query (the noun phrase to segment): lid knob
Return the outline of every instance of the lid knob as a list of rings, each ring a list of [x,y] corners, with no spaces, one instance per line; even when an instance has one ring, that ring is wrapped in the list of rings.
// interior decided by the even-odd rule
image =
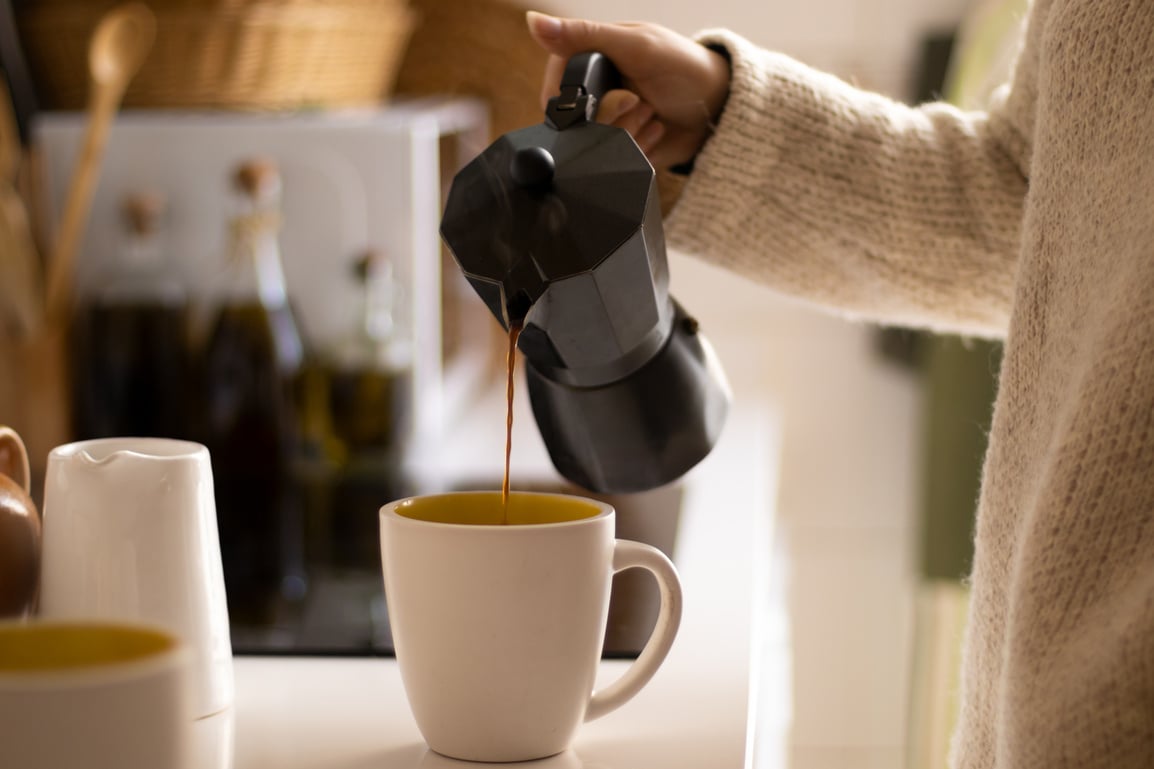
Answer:
[[[552,182],[555,171],[555,162],[553,156],[545,148],[536,146],[522,148],[516,151],[510,162],[510,175],[515,183],[522,188],[531,189],[540,189],[547,188]]]

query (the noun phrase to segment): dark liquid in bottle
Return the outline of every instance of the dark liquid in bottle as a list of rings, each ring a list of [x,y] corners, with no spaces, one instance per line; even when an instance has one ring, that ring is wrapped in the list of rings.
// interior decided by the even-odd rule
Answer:
[[[289,488],[297,435],[293,386],[301,366],[301,342],[291,310],[286,306],[268,308],[257,302],[222,307],[209,337],[204,357],[204,442],[211,451],[216,495],[220,541],[230,611],[237,620],[265,622],[276,608],[277,600],[295,584],[293,560],[299,546],[300,523]]]
[[[379,522],[378,510],[383,502],[407,496],[408,489],[403,472],[403,450],[411,413],[412,374],[408,368],[387,369],[364,366],[332,366],[328,371],[326,407],[331,417],[333,435],[348,452],[334,476],[328,537],[332,544],[331,562],[342,568],[380,573]]]
[[[397,448],[406,429],[411,407],[411,372],[406,369],[392,371],[364,368],[334,368],[328,372],[329,404],[332,416],[334,432],[352,450],[369,449],[390,452]]]
[[[183,304],[123,302],[96,305],[83,310],[74,330],[74,379],[76,434],[81,439],[118,436],[185,437],[188,425],[188,383],[191,372],[190,354],[187,342],[187,310]]]

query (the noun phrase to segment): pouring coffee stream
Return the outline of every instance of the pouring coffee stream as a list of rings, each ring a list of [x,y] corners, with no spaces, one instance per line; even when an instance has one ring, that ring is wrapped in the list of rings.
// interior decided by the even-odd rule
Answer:
[[[448,196],[440,232],[463,273],[504,328],[523,322],[518,347],[524,355],[527,386],[534,416],[554,465],[567,479],[591,491],[618,493],[649,490],[677,479],[708,454],[721,432],[730,395],[721,369],[695,321],[668,293],[669,276],[655,171],[626,131],[594,121],[600,97],[620,84],[620,76],[606,56],[590,51],[568,61],[559,94],[548,102],[544,123],[504,134],[456,175]]]
[[[502,486],[502,523],[508,524],[508,509],[510,486],[510,478],[512,443],[512,436],[514,413],[513,409],[515,389],[515,362],[516,345],[522,329],[521,321],[513,321],[509,329],[509,341],[506,364],[507,368],[506,395],[506,438],[504,472]]]

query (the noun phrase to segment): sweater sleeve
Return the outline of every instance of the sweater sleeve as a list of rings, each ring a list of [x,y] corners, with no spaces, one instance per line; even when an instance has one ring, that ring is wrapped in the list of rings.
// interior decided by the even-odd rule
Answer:
[[[731,32],[712,31],[698,38],[705,44],[724,49],[732,62],[731,96],[712,137],[705,144],[666,226],[671,246],[729,268],[786,293],[856,316],[889,323],[995,337],[1005,334],[1014,286],[1024,199],[1027,193],[1028,134],[1017,115],[1027,114],[1030,88],[1020,82],[999,91],[988,113],[965,113],[942,103],[913,108],[854,87],[782,55],[760,49]]]

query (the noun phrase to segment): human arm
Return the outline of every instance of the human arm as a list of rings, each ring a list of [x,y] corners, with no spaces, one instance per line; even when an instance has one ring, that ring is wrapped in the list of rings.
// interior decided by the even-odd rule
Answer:
[[[578,19],[559,19],[530,11],[527,18],[531,35],[550,55],[546,65],[541,98],[543,108],[558,91],[565,64],[576,53],[596,49],[612,60],[623,76],[625,88],[605,93],[599,106],[598,121],[627,129],[655,167],[664,168],[689,162],[707,138],[724,105],[729,86],[729,64],[722,54],[659,25],[644,22],[605,24]]]
[[[671,245],[767,283],[774,288],[859,317],[996,337],[1005,332],[1013,289],[1028,164],[1023,115],[1029,111],[1031,67],[1023,67],[1012,91],[1002,93],[989,113],[964,113],[942,104],[912,108],[853,87],[783,56],[757,48],[733,33],[717,31],[698,37],[704,51],[724,51],[728,78],[718,113],[691,126],[700,141],[696,152],[649,153],[658,168],[693,158],[695,167],[666,226]],[[653,111],[635,134],[644,137],[645,126],[670,114],[670,97],[643,78],[634,79],[628,43],[630,25],[584,24],[571,30],[567,23],[561,38],[573,32],[572,50],[602,49],[617,65],[641,98],[625,115],[609,118],[619,126]],[[651,71],[678,71],[684,48],[648,33],[648,40],[637,43]],[[706,103],[698,94],[716,92],[703,75],[684,102]],[[554,40],[544,45],[562,60],[567,50]]]

